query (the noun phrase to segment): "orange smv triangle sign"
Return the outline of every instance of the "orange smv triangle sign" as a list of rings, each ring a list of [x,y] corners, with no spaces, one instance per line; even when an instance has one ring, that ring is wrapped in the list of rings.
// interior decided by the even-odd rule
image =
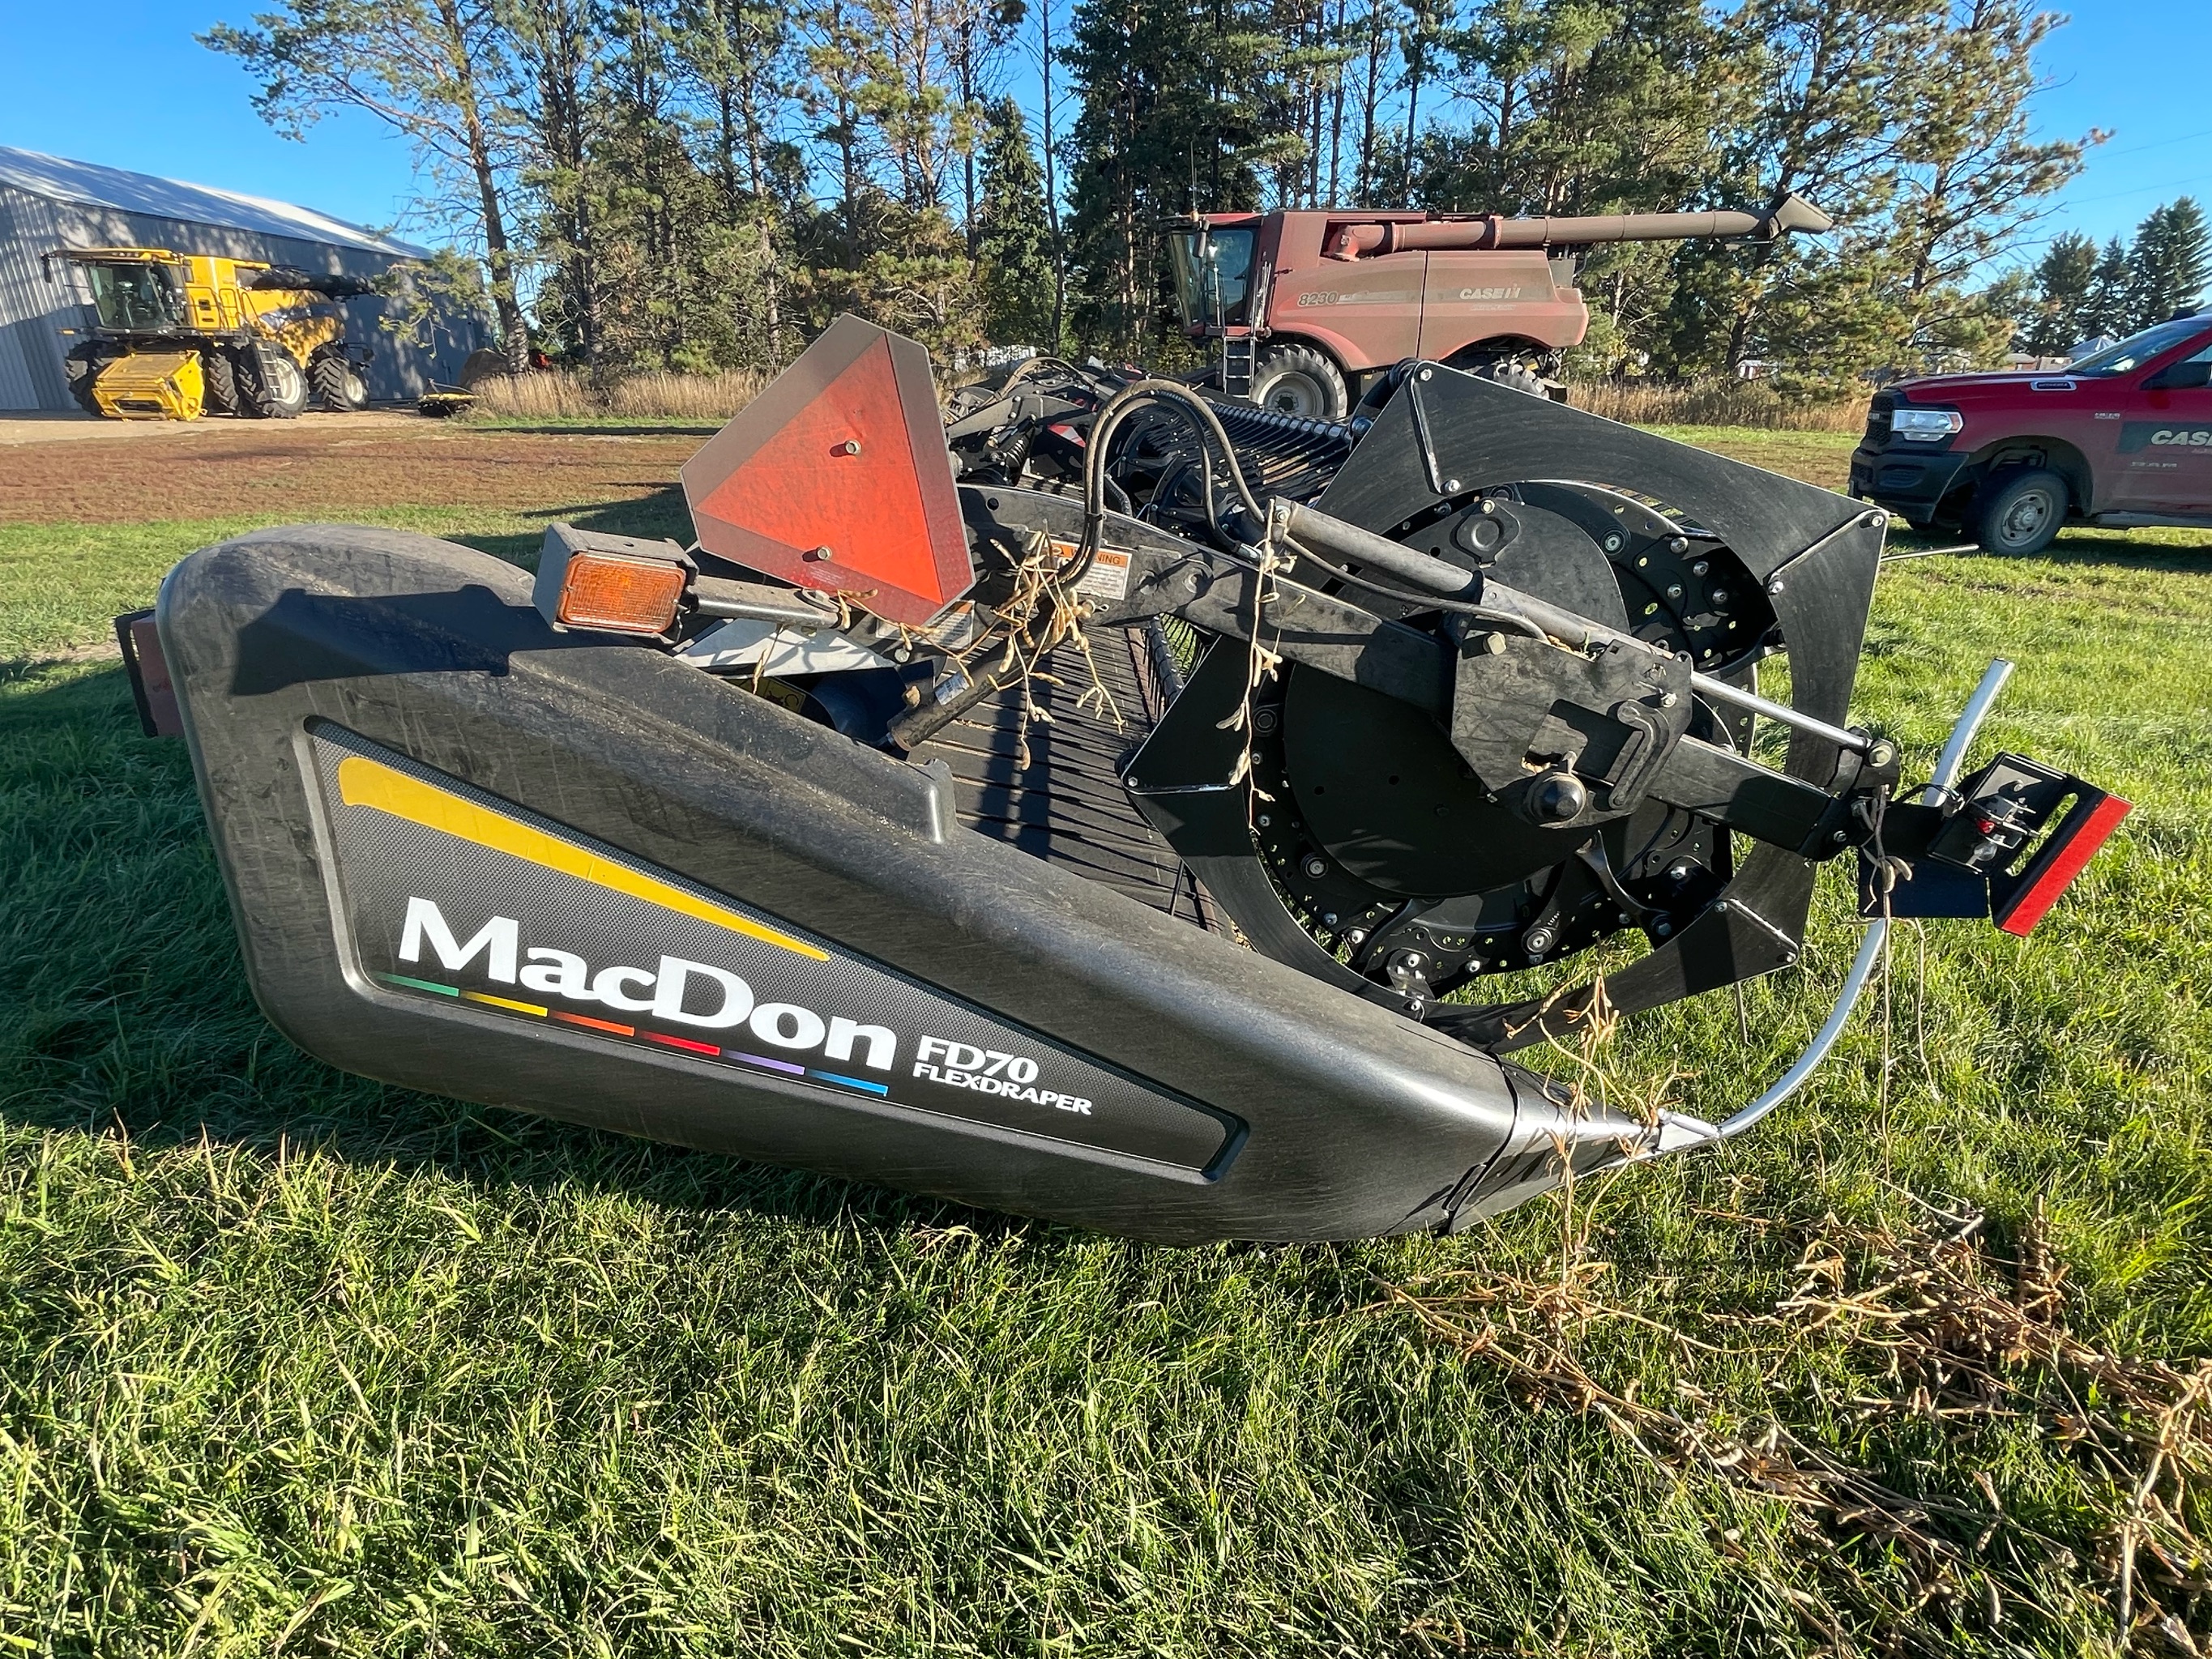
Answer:
[[[701,546],[709,553],[809,588],[846,594],[860,607],[893,622],[925,623],[972,585],[974,572],[926,354],[921,345],[849,315],[839,318],[777,380],[687,462],[680,473]]]

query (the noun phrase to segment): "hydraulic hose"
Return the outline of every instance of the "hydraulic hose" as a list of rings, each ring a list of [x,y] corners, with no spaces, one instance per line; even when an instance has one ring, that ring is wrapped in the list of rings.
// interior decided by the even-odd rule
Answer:
[[[1690,1133],[1691,1139],[1660,1148],[1666,1152],[1731,1138],[1744,1133],[1795,1094],[1826,1058],[1845,1026],[1881,957],[1891,927],[1887,916],[1869,920],[1856,957],[1826,1019],[1798,1059],[1765,1092],[1715,1127],[1686,1117],[1671,1117],[1670,1127]],[[1994,659],[1954,722],[1923,799],[1938,800],[1954,783],[1966,751],[2014,667],[2010,660]]]

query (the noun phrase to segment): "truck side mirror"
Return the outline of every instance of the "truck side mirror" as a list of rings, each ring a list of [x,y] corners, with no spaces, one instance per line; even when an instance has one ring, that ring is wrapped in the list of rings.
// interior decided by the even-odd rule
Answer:
[[[2202,389],[2212,384],[2212,359],[2201,356],[2169,366],[2144,383],[2147,390]]]

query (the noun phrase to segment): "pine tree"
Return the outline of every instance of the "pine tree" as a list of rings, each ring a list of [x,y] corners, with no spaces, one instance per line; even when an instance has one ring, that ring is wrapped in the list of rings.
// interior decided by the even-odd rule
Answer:
[[[219,23],[198,39],[211,49],[234,58],[262,83],[253,106],[278,132],[295,138],[323,115],[343,110],[363,111],[407,138],[432,189],[428,204],[441,218],[462,225],[482,246],[503,348],[512,369],[520,374],[529,361],[530,337],[520,296],[522,258],[514,197],[522,124],[501,94],[513,81],[510,39],[493,0],[393,0],[388,4],[351,0],[284,0],[243,28]]]
[[[1164,344],[1154,326],[1167,292],[1168,270],[1158,222],[1190,213],[1260,206],[1259,168],[1304,149],[1301,134],[1267,131],[1255,108],[1283,44],[1226,0],[1079,0],[1071,19],[1073,40],[1063,60],[1073,73],[1082,111],[1072,135],[1071,209],[1065,228],[1072,276],[1079,279],[1073,321],[1085,341],[1144,362]]]
[[[1044,200],[1042,173],[1019,106],[1007,97],[991,106],[982,156],[975,230],[987,339],[996,344],[1029,344],[1055,354],[1062,344],[1054,335],[1054,274],[1051,235]]]
[[[2212,276],[2212,233],[2193,198],[2185,197],[2153,211],[2140,226],[2129,257],[2128,297],[2134,328],[2141,329],[2194,309],[2203,298],[2208,276]]]
[[[2066,233],[2055,239],[2034,270],[2035,301],[2021,335],[2021,349],[2038,356],[2063,355],[2094,331],[2087,323],[2093,284],[2098,268],[2098,250],[2093,239],[2077,233]]]
[[[2082,319],[2085,338],[2101,337],[2117,339],[2134,331],[2130,290],[2130,270],[2127,246],[2116,236],[2107,243],[2093,275]]]

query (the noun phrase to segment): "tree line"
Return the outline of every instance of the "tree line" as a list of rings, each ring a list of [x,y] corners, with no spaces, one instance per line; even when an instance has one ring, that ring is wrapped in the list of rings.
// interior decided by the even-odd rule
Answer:
[[[1755,205],[1790,189],[1838,219],[1830,237],[1598,248],[1583,268],[1594,322],[1577,372],[1693,378],[1765,359],[1810,391],[1872,369],[1987,362],[2038,301],[2027,278],[1996,268],[2104,135],[2041,142],[2030,134],[2037,50],[2059,20],[2019,0],[282,0],[276,9],[202,37],[257,75],[263,116],[292,134],[335,109],[366,110],[414,143],[428,209],[471,246],[512,362],[538,350],[592,374],[782,363],[841,310],[857,310],[951,356],[1014,343],[1154,362],[1174,359],[1162,222],[1192,212],[1338,204],[1547,215]]]
[[[2140,224],[2132,240],[2114,237],[2100,250],[2093,239],[2075,232],[2055,237],[2034,271],[2035,299],[2021,325],[2021,349],[2042,356],[2062,355],[2094,338],[2118,339],[2198,305],[2212,276],[2212,229],[2194,198],[2185,197],[2156,209]]]

